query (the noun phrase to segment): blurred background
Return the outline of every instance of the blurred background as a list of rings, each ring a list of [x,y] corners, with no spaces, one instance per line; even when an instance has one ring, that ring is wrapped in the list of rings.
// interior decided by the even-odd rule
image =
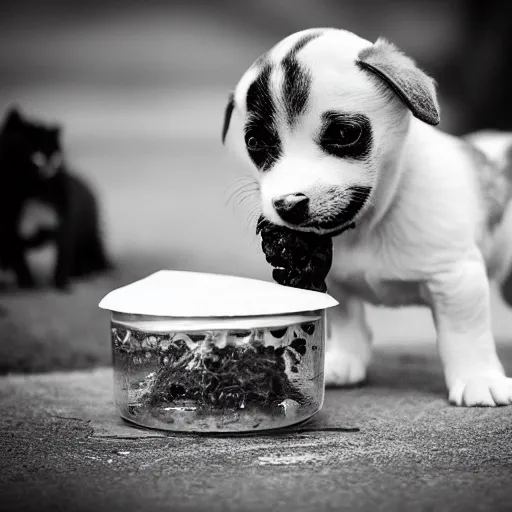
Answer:
[[[111,289],[163,268],[225,273],[267,279],[271,278],[252,226],[247,222],[251,201],[237,205],[241,198],[229,199],[239,186],[240,170],[221,145],[220,134],[227,96],[241,75],[257,57],[290,33],[315,26],[345,28],[371,40],[384,35],[416,60],[438,81],[442,115],[441,128],[456,135],[483,128],[512,129],[511,68],[512,3],[507,1],[417,0],[260,0],[252,3],[238,0],[142,2],[106,0],[3,0],[0,9],[0,112],[17,103],[27,115],[63,125],[64,145],[70,167],[87,179],[100,195],[106,241],[117,267],[115,274],[75,284],[71,294],[61,294],[49,288],[24,293],[6,285],[0,291],[0,372],[78,368],[110,363],[107,314],[97,309],[97,302]],[[422,310],[393,311],[370,309],[378,344],[435,340],[429,312]],[[512,315],[494,295],[494,325],[499,339],[507,336]],[[30,256],[43,283],[49,274],[53,254],[47,249]]]

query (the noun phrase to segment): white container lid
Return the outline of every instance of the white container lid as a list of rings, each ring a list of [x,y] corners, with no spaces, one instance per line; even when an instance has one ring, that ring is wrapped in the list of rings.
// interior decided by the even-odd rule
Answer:
[[[327,309],[338,304],[336,300],[327,294],[313,291],[298,289],[260,280],[225,275],[180,271],[159,271],[145,278],[115,290],[106,295],[99,304],[99,308],[126,314],[174,317],[239,317],[286,314]]]

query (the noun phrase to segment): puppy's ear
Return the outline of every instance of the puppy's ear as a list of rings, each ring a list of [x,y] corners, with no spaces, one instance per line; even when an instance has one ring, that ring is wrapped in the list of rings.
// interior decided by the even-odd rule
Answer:
[[[230,93],[225,111],[223,128],[222,131],[222,142],[224,145],[227,132],[228,132],[231,118],[234,107],[234,93]]]
[[[383,80],[398,96],[411,111],[415,117],[431,125],[436,125],[440,123],[439,108],[436,95],[435,81],[416,66],[415,62],[399,50],[396,46],[380,37],[374,45],[361,51],[357,63],[360,68],[369,72]]]

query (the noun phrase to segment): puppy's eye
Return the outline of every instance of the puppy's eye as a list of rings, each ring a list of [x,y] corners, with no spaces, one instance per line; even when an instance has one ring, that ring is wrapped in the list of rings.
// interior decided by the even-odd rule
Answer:
[[[259,118],[255,118],[246,126],[244,134],[244,141],[248,155],[259,170],[264,171],[268,170],[275,161],[279,158],[281,151],[280,140],[272,125]]]
[[[255,137],[249,137],[247,141],[247,146],[248,148],[253,150],[258,148],[261,146]]]
[[[260,151],[264,149],[265,148],[265,144],[260,140],[253,135],[248,134],[246,137],[246,145],[249,151]]]
[[[372,132],[371,123],[368,117],[359,113],[349,114],[331,111],[322,114],[323,128],[317,140],[318,144],[323,151],[331,156],[353,160],[363,160],[369,157],[372,147]]]
[[[361,137],[362,131],[361,126],[355,123],[341,122],[334,122],[325,131],[322,139],[325,145],[337,147],[339,148],[353,145],[357,143]]]

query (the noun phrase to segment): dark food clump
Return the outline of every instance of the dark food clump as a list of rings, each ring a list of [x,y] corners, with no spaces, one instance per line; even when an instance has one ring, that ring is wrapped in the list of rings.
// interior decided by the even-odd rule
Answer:
[[[305,340],[294,340],[295,346],[275,348],[261,344],[246,344],[239,346],[228,345],[224,347],[218,347],[212,341],[204,340],[191,349],[185,341],[176,341],[169,346],[165,357],[168,362],[158,370],[150,391],[145,400],[151,407],[164,404],[184,405],[193,403],[199,411],[209,412],[213,410],[250,408],[251,406],[266,410],[274,410],[285,398],[301,402],[302,396],[290,382],[285,370],[284,352],[288,352],[294,365],[300,364],[300,357],[305,351]]]
[[[282,285],[322,292],[328,291],[325,280],[332,263],[332,238],[327,235],[320,235],[313,233],[295,231],[286,227],[275,225],[263,217],[259,218],[256,233],[261,235],[262,241],[262,248],[268,263],[274,267],[272,275],[274,280]]]

